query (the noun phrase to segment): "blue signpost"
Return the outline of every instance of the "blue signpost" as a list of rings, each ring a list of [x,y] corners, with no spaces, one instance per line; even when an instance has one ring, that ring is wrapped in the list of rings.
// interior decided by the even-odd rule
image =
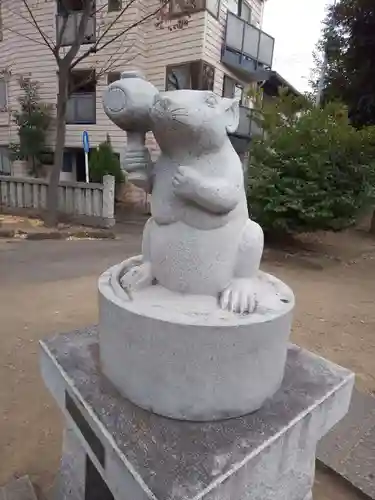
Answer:
[[[88,156],[89,150],[90,152],[89,136],[87,131],[84,131],[83,134],[82,139],[84,152],[85,154],[85,171],[86,183],[90,182],[89,181],[89,173]]]

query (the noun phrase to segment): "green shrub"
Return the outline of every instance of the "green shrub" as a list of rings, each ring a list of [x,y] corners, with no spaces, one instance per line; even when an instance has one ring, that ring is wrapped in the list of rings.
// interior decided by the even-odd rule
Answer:
[[[90,182],[95,182],[102,183],[104,175],[114,175],[116,183],[122,183],[125,179],[124,174],[121,168],[119,156],[113,151],[109,136],[108,135],[106,141],[102,142],[98,147],[90,152],[89,163]]]
[[[314,106],[303,98],[295,98],[281,93],[279,97],[265,105],[263,109],[257,108],[256,113],[258,123],[264,127],[265,137],[252,140],[250,152],[250,162],[248,170],[248,201],[252,217],[259,222],[266,231],[283,233],[306,232],[321,230],[341,230],[355,223],[360,213],[371,205],[373,194],[375,163],[375,128],[369,128],[358,131],[350,125],[346,111],[341,105],[333,103],[322,109]]]
[[[40,88],[39,82],[32,80],[28,77],[20,77],[17,81],[22,92],[18,98],[19,109],[12,112],[12,118],[18,133],[18,141],[9,145],[12,155],[12,160],[23,160],[27,162],[27,168],[30,175],[38,177],[43,175],[43,167],[45,155],[52,153],[47,146],[47,134],[52,122],[52,114],[53,108],[51,104],[43,103],[40,98],[39,92]]]

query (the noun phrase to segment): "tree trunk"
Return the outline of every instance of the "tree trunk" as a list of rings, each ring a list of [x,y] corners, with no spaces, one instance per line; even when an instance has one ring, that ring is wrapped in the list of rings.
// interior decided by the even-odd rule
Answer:
[[[45,217],[45,223],[49,226],[56,226],[58,221],[58,193],[60,174],[63,163],[63,156],[65,143],[66,127],[66,113],[68,94],[69,68],[61,68],[60,66],[58,74],[57,116],[56,117],[56,136],[54,156],[54,163],[50,174],[47,195],[47,211]]]

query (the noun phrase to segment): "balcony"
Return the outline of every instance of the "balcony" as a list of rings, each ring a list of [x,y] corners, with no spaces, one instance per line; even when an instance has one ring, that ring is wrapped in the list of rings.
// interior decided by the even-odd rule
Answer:
[[[69,98],[67,103],[66,120],[67,124],[96,124],[96,94],[91,92],[89,93],[78,93],[72,94]]]
[[[274,46],[275,39],[270,36],[258,28],[248,23],[232,13],[228,12],[227,19],[225,37],[221,59],[223,64],[225,64],[240,75],[241,79],[247,82],[254,82],[267,80],[271,74],[270,70],[272,65]]]
[[[56,17],[56,39],[59,40],[62,29],[63,31],[61,41],[61,46],[67,46],[72,45],[76,38],[82,16],[82,12],[70,12],[67,17],[63,15],[59,14]],[[95,43],[96,39],[96,20],[95,16],[91,16],[88,21],[85,33],[83,44],[88,44]]]

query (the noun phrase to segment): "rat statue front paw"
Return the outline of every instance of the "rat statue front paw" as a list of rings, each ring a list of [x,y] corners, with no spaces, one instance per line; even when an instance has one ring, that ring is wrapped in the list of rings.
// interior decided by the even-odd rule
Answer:
[[[120,282],[122,287],[128,294],[132,299],[132,291],[141,289],[151,285],[153,278],[151,270],[151,263],[145,262],[131,268],[121,277]]]
[[[195,171],[188,167],[180,166],[177,171],[172,181],[173,186],[175,194],[185,197],[189,197],[194,193],[199,182],[198,177]]]
[[[221,293],[220,300],[220,307],[229,311],[241,314],[248,314],[253,313],[257,305],[256,296],[254,292],[253,284],[251,279],[241,278],[243,279],[234,279],[228,287]]]

